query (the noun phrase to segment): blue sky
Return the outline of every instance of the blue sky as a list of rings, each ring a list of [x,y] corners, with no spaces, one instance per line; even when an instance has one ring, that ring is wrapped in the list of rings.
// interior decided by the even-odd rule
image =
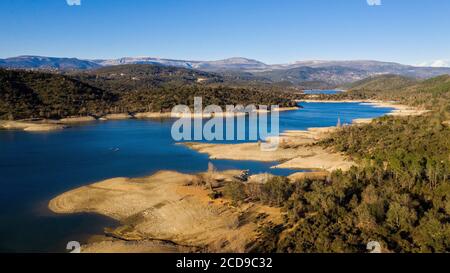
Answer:
[[[125,56],[146,56],[198,60],[213,60],[237,56],[252,58],[269,63],[283,63],[299,60],[322,59],[371,59],[400,62],[409,64],[430,63],[439,60],[450,60],[450,0],[381,0],[381,6],[369,6],[366,0],[81,0],[81,6],[69,6],[65,0],[0,0],[0,58],[23,55],[65,56],[83,58],[113,58]]]

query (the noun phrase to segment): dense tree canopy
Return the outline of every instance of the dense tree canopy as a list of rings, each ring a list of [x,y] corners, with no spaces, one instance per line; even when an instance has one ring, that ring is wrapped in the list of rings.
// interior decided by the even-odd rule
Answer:
[[[74,72],[67,75],[50,73],[6,70],[0,69],[0,119],[51,118],[60,118],[70,116],[88,115],[99,116],[112,113],[163,112],[169,111],[176,105],[180,104],[192,106],[196,95],[202,97],[204,105],[215,104],[221,106],[243,104],[291,106],[297,105],[294,100],[295,96],[284,93],[275,88],[250,86],[246,87],[239,87],[223,83],[223,79],[219,75],[185,69],[147,65],[115,67],[79,73]]]
[[[376,89],[362,89],[339,95],[332,98],[372,98],[394,100],[432,110],[428,115],[417,117],[383,117],[365,125],[344,127],[318,144],[346,154],[360,164],[347,172],[335,171],[326,181],[316,180],[304,180],[295,182],[283,198],[282,206],[287,215],[285,222],[282,226],[268,225],[261,228],[261,238],[253,250],[269,252],[366,252],[369,241],[376,241],[380,243],[384,252],[450,252],[450,129],[445,121],[448,120],[450,101],[450,76],[444,76],[417,83],[409,83],[398,89],[384,89],[378,84],[363,83],[367,86],[376,86]],[[264,194],[273,200],[265,203],[279,206],[279,195]],[[273,188],[269,190],[262,188],[269,193],[274,192]],[[396,76],[387,80],[399,80]],[[390,83],[386,86],[400,85]]]

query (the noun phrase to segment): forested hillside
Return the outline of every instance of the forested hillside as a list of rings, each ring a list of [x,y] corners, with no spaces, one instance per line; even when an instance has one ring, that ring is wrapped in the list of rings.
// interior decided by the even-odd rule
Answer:
[[[281,92],[296,90],[291,82],[273,82],[267,78],[256,76],[247,72],[231,71],[206,72],[185,68],[173,67],[160,65],[138,64],[134,65],[123,65],[107,67],[99,69],[82,72],[69,72],[70,75],[90,84],[103,89],[119,91],[120,92],[141,89],[147,89],[157,87],[177,86],[182,87],[196,85],[216,87],[221,86],[248,88],[255,88],[259,90]]]
[[[294,96],[287,95],[273,88],[266,88],[228,87],[222,84],[223,79],[219,75],[180,68],[167,67],[148,65],[137,65],[135,66],[122,66],[107,68],[80,73],[74,73],[64,74],[7,70],[0,69],[0,119],[51,118],[60,118],[70,116],[87,115],[100,116],[112,113],[125,113],[170,111],[177,104],[192,105],[194,96],[203,96],[204,105],[215,104],[222,106],[230,104],[256,104],[290,106],[295,106]]]
[[[419,81],[413,78],[396,75],[383,75],[381,76],[371,77],[358,81],[348,84],[342,86],[343,89],[351,90],[384,91],[391,90],[395,90],[416,84]]]
[[[333,66],[317,68],[310,67],[304,66],[306,67],[300,67],[260,72],[253,73],[258,76],[267,78],[274,82],[284,82],[282,81],[290,82],[295,85],[304,86],[311,85],[311,83],[316,83],[317,87],[315,88],[329,88],[353,81],[356,79],[362,79],[370,76],[371,74],[366,71],[362,70],[338,66]]]
[[[56,74],[33,72],[2,70],[0,68],[0,119],[18,119],[39,117],[42,118],[55,118],[73,115],[98,115],[109,110],[110,106],[118,102],[118,97],[110,92],[99,89],[69,77]]]
[[[392,76],[380,78],[376,78],[369,80],[362,85],[359,84],[355,86],[347,92],[327,97],[330,99],[368,99],[393,100],[405,104],[430,109],[443,113],[446,112],[450,112],[450,75],[443,75],[438,77],[437,77],[415,83],[404,78]]]
[[[190,69],[157,65],[122,65],[102,68],[85,72],[73,72],[70,75],[82,81],[106,90],[111,90],[116,92],[120,92],[141,89],[146,89],[170,85],[175,86],[182,86],[200,83],[206,84],[215,83],[223,83],[224,79],[220,75],[211,73],[198,71]]]
[[[334,171],[326,181],[310,179],[300,180],[292,184],[281,178],[274,179],[262,188],[264,198],[259,201],[283,208],[287,216],[283,225],[269,225],[261,228],[261,238],[253,250],[267,252],[367,252],[367,244],[372,241],[380,242],[383,252],[450,252],[450,130],[448,122],[450,107],[450,76],[442,76],[398,89],[358,90],[337,97],[346,98],[373,98],[395,100],[430,109],[431,113],[418,117],[385,117],[377,119],[370,124],[344,127],[324,140],[317,144],[347,155],[359,164],[348,172]],[[246,192],[245,186],[240,192]]]

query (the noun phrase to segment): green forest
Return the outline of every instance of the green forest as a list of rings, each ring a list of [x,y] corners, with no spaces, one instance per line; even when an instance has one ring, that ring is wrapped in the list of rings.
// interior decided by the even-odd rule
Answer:
[[[342,99],[352,99],[356,100],[369,99],[383,100],[386,101],[393,100],[408,105],[432,110],[447,118],[450,111],[450,75],[445,75],[421,81],[416,80],[400,76],[388,75],[384,75],[361,81],[350,85],[348,91],[340,94],[323,97],[325,99],[337,100]]]
[[[384,77],[386,88],[380,82],[380,78],[374,79],[375,83],[363,82],[365,88],[355,89],[347,93],[332,97],[332,99],[378,99],[397,100],[407,104],[432,110],[428,115],[417,117],[384,117],[374,120],[371,124],[355,126],[346,126],[317,144],[346,154],[358,163],[358,167],[353,167],[349,172],[335,171],[325,180],[307,179],[290,183],[286,178],[276,177],[258,189],[257,193],[247,185],[232,184],[225,189],[225,194],[235,202],[254,201],[281,208],[285,215],[284,225],[268,225],[260,228],[261,238],[251,249],[256,252],[367,252],[367,243],[373,241],[379,242],[384,252],[408,253],[429,252],[450,252],[450,129],[447,123],[450,111],[450,76],[443,76],[420,82],[411,81],[392,77]]]
[[[236,82],[227,80],[216,74],[186,69],[153,65],[126,65],[83,72],[73,72],[64,74],[0,69],[0,119],[13,120],[33,118],[44,118],[57,119],[72,116],[84,116],[89,115],[97,117],[114,113],[169,112],[176,105],[180,104],[192,106],[195,96],[202,96],[204,105],[216,104],[220,106],[243,104],[268,105],[278,105],[282,107],[295,106],[296,95],[286,93],[276,86],[243,85]]]

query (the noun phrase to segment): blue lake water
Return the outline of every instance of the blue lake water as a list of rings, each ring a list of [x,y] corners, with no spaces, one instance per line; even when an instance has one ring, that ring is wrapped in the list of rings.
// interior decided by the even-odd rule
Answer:
[[[89,235],[102,233],[104,227],[114,225],[113,221],[97,215],[82,214],[62,216],[51,213],[47,208],[48,201],[59,194],[74,188],[112,177],[136,177],[149,175],[159,170],[173,170],[189,173],[206,171],[209,160],[207,155],[200,154],[174,142],[171,137],[171,128],[174,120],[134,120],[97,122],[49,133],[29,133],[18,131],[0,131],[0,216],[0,252],[64,252],[67,241],[84,241]],[[303,109],[280,113],[280,130],[300,130],[312,127],[335,126],[339,117],[342,123],[349,123],[356,118],[367,118],[381,116],[392,110],[387,108],[376,108],[355,103],[302,103]],[[271,172],[277,175],[287,175],[296,171],[290,170],[273,170],[269,168],[277,163],[266,163],[246,161],[212,160],[218,170],[233,169],[248,169],[253,173]]]
[[[317,95],[321,94],[326,95],[332,95],[337,94],[342,92],[344,91],[336,90],[305,90],[304,93],[308,95]]]

